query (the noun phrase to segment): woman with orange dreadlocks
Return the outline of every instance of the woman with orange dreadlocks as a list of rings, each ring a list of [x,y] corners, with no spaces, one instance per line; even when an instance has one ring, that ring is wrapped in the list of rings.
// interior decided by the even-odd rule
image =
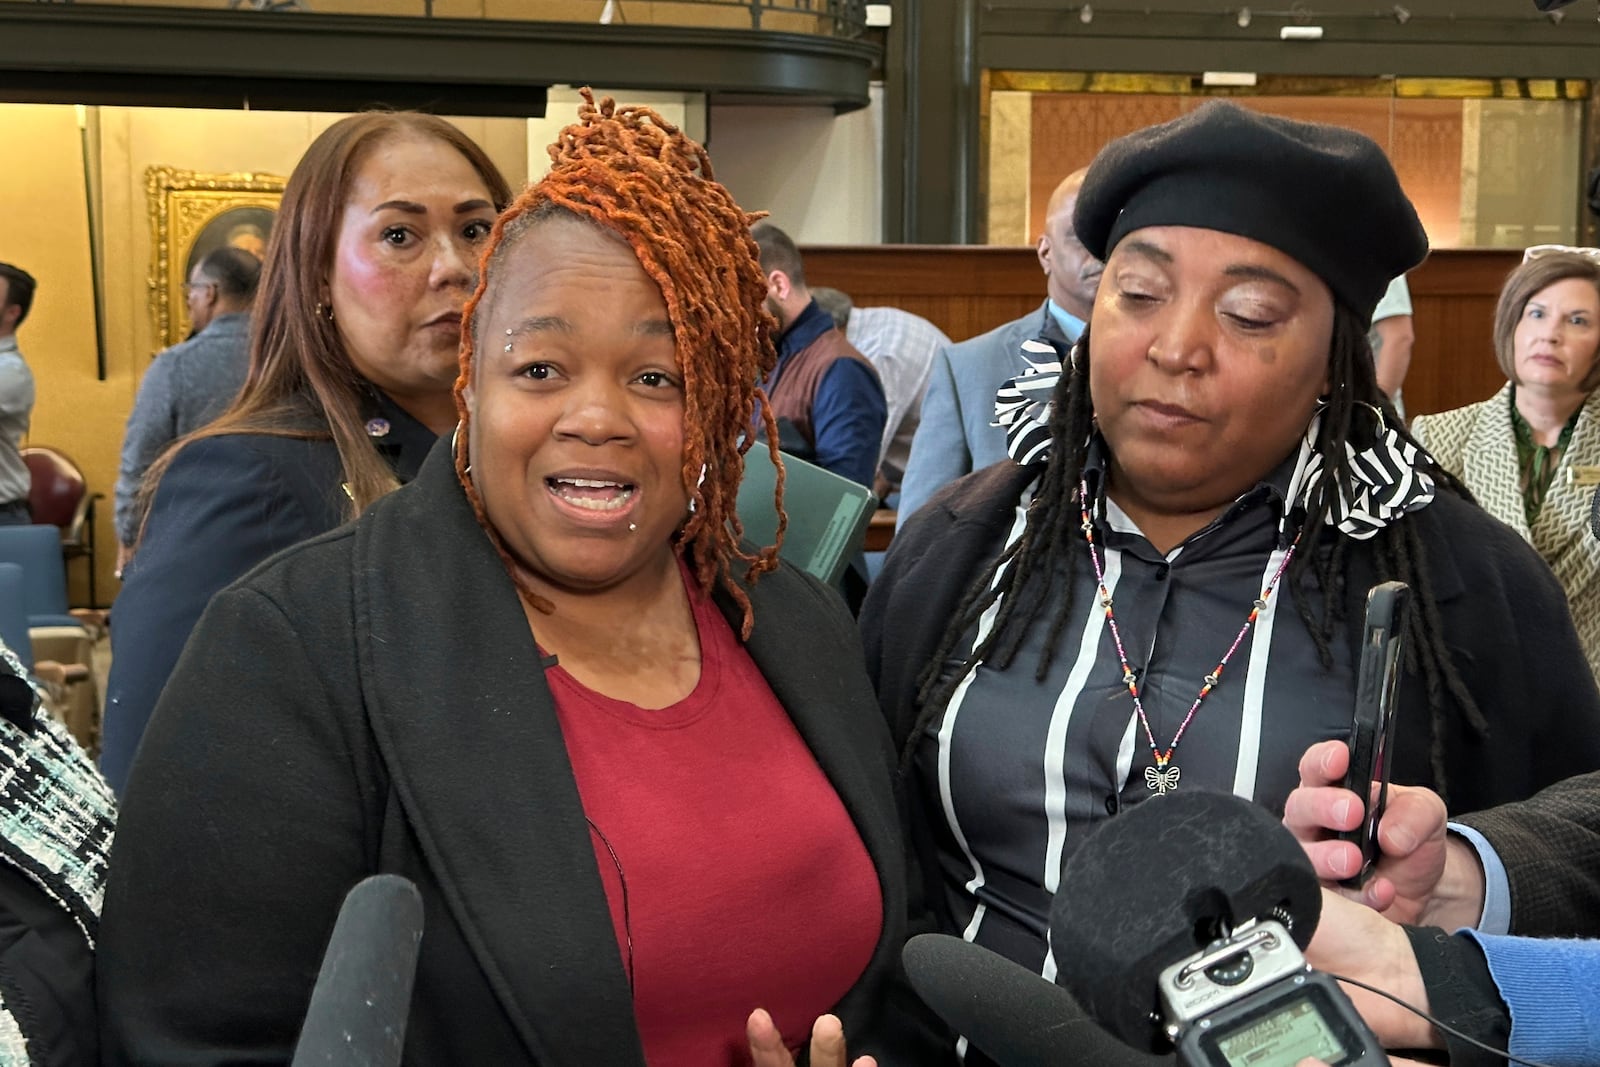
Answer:
[[[762,377],[773,365],[772,324],[746,216],[713,178],[705,152],[652,112],[588,102],[551,152],[555,167],[496,222],[465,318],[455,442],[436,447],[413,483],[382,499],[354,524],[283,554],[214,599],[161,701],[122,814],[101,933],[103,1013],[111,1062],[287,1061],[343,894],[367,874],[397,872],[418,884],[426,914],[405,1058],[414,1063],[785,1067],[808,1040],[814,1067],[846,1067],[841,1021],[854,1051],[905,1063],[887,1026],[906,908],[888,736],[875,707],[853,622],[834,593],[764,550],[741,548],[734,505]]]

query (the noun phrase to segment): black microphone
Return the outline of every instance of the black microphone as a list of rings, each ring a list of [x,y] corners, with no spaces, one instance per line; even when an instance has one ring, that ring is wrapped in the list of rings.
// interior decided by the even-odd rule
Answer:
[[[1151,1052],[1171,1047],[1157,1024],[1160,971],[1198,952],[1223,933],[1253,918],[1273,918],[1287,926],[1300,949],[1308,944],[1321,912],[1320,888],[1312,867],[1292,835],[1265,809],[1232,795],[1194,790],[1149,799],[1095,829],[1067,863],[1051,911],[1050,940],[1059,985],[989,951],[953,937],[924,934],[909,941],[902,955],[913,988],[944,1021],[1002,1067],[1059,1067],[1063,1064],[1145,1067],[1172,1063],[1174,1057]]]
[[[365,878],[348,893],[341,907],[312,994],[291,1067],[398,1067],[401,1061],[423,926],[423,905],[414,883],[398,875],[384,874]]]
[[[901,953],[913,989],[944,1022],[1001,1067],[1062,1067],[1071,1063],[1090,1067],[1170,1067],[1174,1057],[1141,1053],[1116,1040],[1086,1015],[1069,992],[1007,958],[951,935],[921,934],[910,939]]]
[[[1597,489],[1592,501],[1590,525],[1592,534],[1596,539],[1600,539],[1600,489]]]
[[[1231,794],[1196,790],[1150,798],[1096,828],[1067,863],[1052,906],[1050,932],[1058,983],[1074,994],[1090,1014],[1123,1040],[1139,1048],[1165,1048],[1165,1039],[1151,1017],[1159,1009],[1158,978],[1163,969],[1252,918],[1276,918],[1288,928],[1299,949],[1305,950],[1321,913],[1320,882],[1298,842],[1267,809]]]

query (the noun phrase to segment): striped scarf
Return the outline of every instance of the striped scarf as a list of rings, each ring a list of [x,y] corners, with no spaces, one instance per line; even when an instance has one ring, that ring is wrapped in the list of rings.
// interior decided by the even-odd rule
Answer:
[[[1355,540],[1367,540],[1391,522],[1430,503],[1434,495],[1434,479],[1419,467],[1420,450],[1386,425],[1379,414],[1379,429],[1369,447],[1358,449],[1347,442],[1345,448],[1350,477],[1348,483],[1338,483],[1325,522]],[[1053,443],[1049,427],[1052,398],[1063,371],[1054,349],[1037,341],[1025,341],[1020,348],[1029,368],[1024,374],[1009,379],[996,393],[995,425],[1005,428],[1009,456],[1023,466],[1047,461]],[[1326,459],[1315,447],[1322,418],[1320,410],[1310,421],[1301,445],[1303,477],[1299,479],[1297,502],[1308,509],[1326,469]],[[1076,347],[1072,359],[1076,367]]]

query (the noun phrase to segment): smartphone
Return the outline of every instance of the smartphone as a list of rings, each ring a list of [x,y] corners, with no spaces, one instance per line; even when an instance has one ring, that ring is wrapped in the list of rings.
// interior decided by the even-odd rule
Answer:
[[[1362,860],[1359,872],[1341,884],[1357,889],[1369,879],[1379,855],[1377,828],[1385,810],[1396,719],[1396,695],[1404,651],[1411,597],[1409,586],[1398,581],[1375,585],[1368,595],[1357,674],[1355,709],[1349,742],[1350,762],[1343,786],[1366,800],[1365,818],[1356,829],[1338,834],[1341,839],[1352,841],[1361,849]]]

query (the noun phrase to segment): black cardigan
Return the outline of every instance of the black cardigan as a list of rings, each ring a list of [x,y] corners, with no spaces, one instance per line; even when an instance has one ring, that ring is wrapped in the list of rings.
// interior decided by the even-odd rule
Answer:
[[[378,502],[356,523],[279,554],[214,599],[173,675],[135,762],[119,826],[102,924],[99,985],[107,1062],[226,1063],[288,1060],[339,901],[350,886],[372,872],[396,872],[417,882],[425,904],[425,931],[407,1042],[407,1063],[644,1067],[628,987],[589,834],[536,647],[516,592],[455,481],[448,444],[440,444],[413,484]],[[905,928],[905,879],[891,779],[892,751],[864,672],[857,630],[834,592],[786,565],[750,588],[756,623],[747,647],[854,820],[883,890],[883,931],[867,971],[837,1007],[855,1052],[887,1052],[886,1063],[918,1063],[896,1043],[885,999],[904,995],[897,966]]]
[[[1448,715],[1444,752],[1451,812],[1472,811],[1528,796],[1553,782],[1600,767],[1600,697],[1573,628],[1563,592],[1542,559],[1510,529],[1474,505],[1441,491],[1431,505],[1410,517],[1426,550],[1423,566],[1438,605],[1445,642],[1457,668],[1489,724],[1488,737],[1479,737],[1456,709]],[[980,567],[998,551],[1013,520],[1018,496],[1038,471],[1006,460],[948,485],[897,534],[860,617],[868,665],[897,746],[903,746],[917,716],[917,681]],[[1420,712],[1399,719],[1392,781],[1437,787],[1430,763],[1430,717]],[[1345,576],[1345,615],[1353,647],[1358,647],[1366,592],[1377,581],[1369,543],[1351,542]],[[1425,681],[1409,670],[1401,678],[1400,704],[1421,710],[1428,707]]]

